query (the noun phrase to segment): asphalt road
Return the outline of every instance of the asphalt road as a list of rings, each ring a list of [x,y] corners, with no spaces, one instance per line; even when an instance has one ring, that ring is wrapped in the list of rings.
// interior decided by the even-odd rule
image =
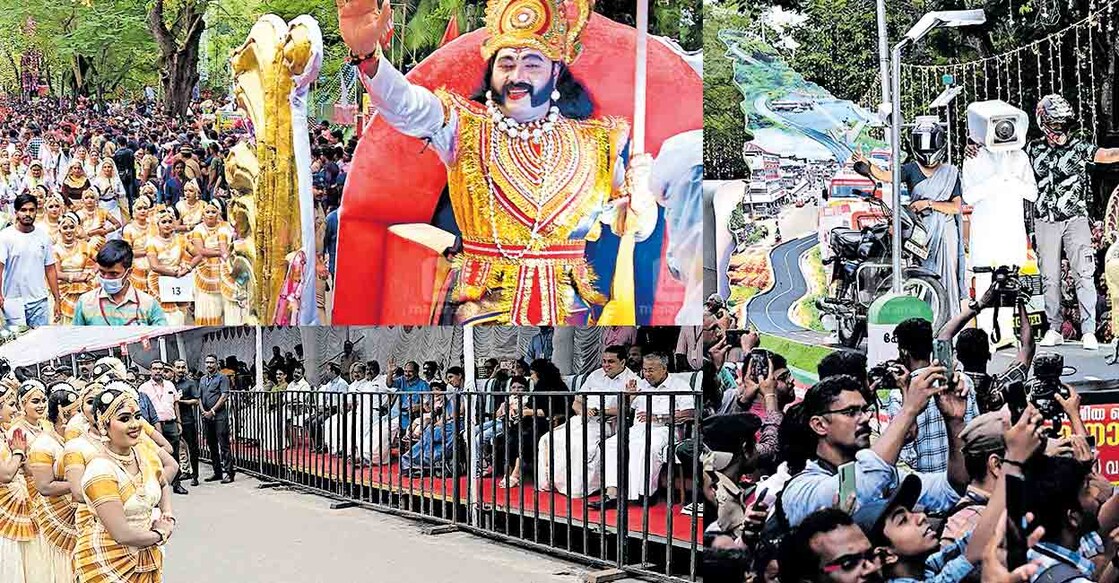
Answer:
[[[164,570],[165,583],[223,583],[234,581],[249,583],[331,583],[365,581],[390,581],[398,583],[578,583],[589,569],[462,532],[437,535],[425,534],[421,523],[361,508],[330,510],[326,498],[287,490],[257,489],[258,481],[242,475],[231,485],[204,484],[191,489],[189,496],[175,496],[173,503],[178,525],[169,543]]]
[[[771,289],[752,298],[747,307],[747,314],[750,324],[760,332],[769,333],[796,340],[819,343],[824,336],[793,323],[788,317],[788,311],[793,304],[807,293],[807,286],[799,265],[800,256],[817,244],[817,237],[813,234],[804,237],[783,242],[771,250],[771,262],[774,272],[774,284]]]
[[[799,131],[827,148],[837,160],[841,162],[846,161],[853,153],[850,147],[836,140],[829,135],[816,129],[799,124],[776,111],[772,110],[769,106],[767,96],[758,96],[754,103],[755,109],[762,115],[772,120],[789,126]]]

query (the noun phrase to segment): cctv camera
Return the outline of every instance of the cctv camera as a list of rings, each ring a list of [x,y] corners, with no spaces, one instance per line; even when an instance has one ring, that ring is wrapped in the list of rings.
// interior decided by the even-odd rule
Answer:
[[[1018,150],[1024,147],[1028,128],[1028,118],[1025,112],[1000,100],[971,103],[967,109],[968,133],[972,141],[992,151],[1005,151]]]

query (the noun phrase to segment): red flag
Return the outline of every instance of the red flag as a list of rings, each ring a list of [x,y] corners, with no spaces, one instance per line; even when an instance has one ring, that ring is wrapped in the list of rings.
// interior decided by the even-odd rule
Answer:
[[[448,24],[444,34],[439,44],[440,48],[456,38],[460,35],[459,27],[457,21],[457,14],[453,14]]]

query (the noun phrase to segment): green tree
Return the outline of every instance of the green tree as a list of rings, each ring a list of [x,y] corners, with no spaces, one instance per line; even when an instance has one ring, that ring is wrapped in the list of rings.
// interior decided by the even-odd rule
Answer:
[[[748,8],[707,3],[704,7],[703,47],[704,61],[704,165],[705,177],[716,179],[740,179],[750,175],[742,156],[742,148],[747,138],[744,98],[735,81],[733,63],[727,55],[728,48],[718,37],[719,31],[724,29],[741,30],[749,26],[751,19]]]

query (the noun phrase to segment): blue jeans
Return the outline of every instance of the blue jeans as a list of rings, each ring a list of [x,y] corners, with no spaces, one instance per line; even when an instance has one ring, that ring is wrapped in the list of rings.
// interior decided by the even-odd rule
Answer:
[[[473,430],[473,436],[472,447],[474,455],[479,459],[482,458],[484,446],[496,437],[504,434],[504,421],[499,419],[485,421],[481,426],[477,427]]]
[[[29,327],[37,327],[49,325],[49,314],[47,313],[48,305],[48,298],[43,299],[31,302],[27,302],[24,306],[25,319],[26,323]],[[71,323],[67,322],[59,324],[67,325]]]

